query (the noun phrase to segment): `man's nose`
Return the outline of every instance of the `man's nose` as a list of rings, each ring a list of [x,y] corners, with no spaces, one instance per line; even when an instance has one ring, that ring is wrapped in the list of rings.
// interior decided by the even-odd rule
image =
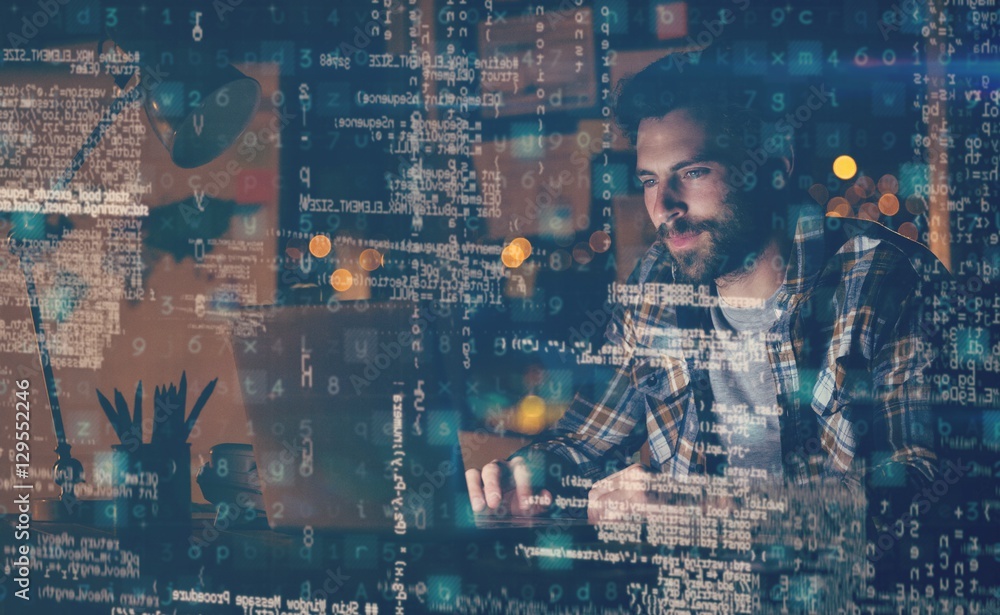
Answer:
[[[663,215],[665,219],[677,218],[683,216],[687,210],[686,204],[677,186],[670,182],[666,182],[661,189],[659,197],[659,204],[663,211]]]

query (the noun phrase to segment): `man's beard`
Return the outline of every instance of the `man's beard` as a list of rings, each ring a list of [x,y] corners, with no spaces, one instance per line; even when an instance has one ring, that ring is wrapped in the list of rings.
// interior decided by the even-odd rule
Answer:
[[[771,231],[768,216],[759,214],[755,220],[746,204],[727,201],[728,213],[720,218],[694,220],[685,216],[676,220],[670,228],[667,224],[661,224],[657,231],[658,240],[668,249],[675,262],[675,282],[697,285],[707,285],[722,277],[737,278],[750,273],[760,253],[770,239]],[[696,233],[703,232],[708,236],[707,246],[675,252],[669,250],[667,239],[670,232],[678,234],[692,232]]]

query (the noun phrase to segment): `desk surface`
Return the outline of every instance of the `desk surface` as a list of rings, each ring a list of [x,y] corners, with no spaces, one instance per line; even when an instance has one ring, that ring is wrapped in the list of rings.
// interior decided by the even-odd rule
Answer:
[[[328,601],[324,613],[332,613],[332,603],[342,603],[347,611],[388,613],[403,592],[408,612],[474,610],[495,601],[512,600],[526,609],[544,606],[574,608],[593,607],[628,613],[638,600],[650,600],[639,588],[657,588],[665,570],[677,575],[689,557],[720,562],[720,571],[745,570],[719,554],[697,549],[670,549],[599,540],[598,529],[585,523],[541,523],[525,526],[511,523],[503,527],[412,530],[402,537],[391,532],[322,532],[305,528],[297,534],[260,530],[216,530],[208,519],[196,519],[187,532],[146,532],[133,539],[116,537],[111,530],[76,524],[34,523],[32,581],[39,613],[69,607],[73,613],[192,613],[246,613],[236,602],[256,599],[263,603],[278,596],[284,610],[304,593]],[[776,585],[777,579],[758,574],[755,581],[746,575],[745,595]],[[258,615],[283,612],[260,607]],[[12,527],[2,524],[4,543]]]

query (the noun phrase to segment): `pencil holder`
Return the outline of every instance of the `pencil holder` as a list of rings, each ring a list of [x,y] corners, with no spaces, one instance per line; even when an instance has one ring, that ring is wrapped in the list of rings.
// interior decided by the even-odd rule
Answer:
[[[115,526],[117,531],[127,535],[161,530],[188,531],[191,524],[191,493],[190,444],[185,442],[162,444],[133,444],[113,446],[113,464],[112,479],[115,508]]]

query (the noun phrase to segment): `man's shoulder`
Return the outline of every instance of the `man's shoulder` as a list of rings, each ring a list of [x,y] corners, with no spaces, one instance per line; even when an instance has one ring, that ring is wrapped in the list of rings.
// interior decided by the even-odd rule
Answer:
[[[932,282],[946,279],[949,275],[947,270],[927,247],[895,232],[875,221],[849,218],[829,219],[825,227],[825,243],[828,273],[834,273],[829,268],[834,268],[845,278],[860,274],[879,276],[903,276],[912,278],[916,282]],[[899,284],[903,279],[892,279]]]

